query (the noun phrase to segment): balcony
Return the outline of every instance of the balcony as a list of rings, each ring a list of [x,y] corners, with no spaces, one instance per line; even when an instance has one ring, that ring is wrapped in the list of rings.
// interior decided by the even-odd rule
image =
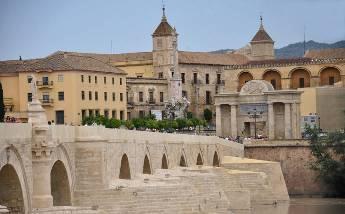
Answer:
[[[38,88],[46,88],[51,89],[53,86],[53,81],[37,81],[36,84]]]
[[[54,102],[54,100],[52,99],[40,99],[40,101],[42,104],[42,106],[52,106]]]
[[[216,85],[225,85],[225,80],[219,80],[221,81],[217,81]]]
[[[201,85],[202,83],[202,81],[198,79],[199,80],[194,81],[196,80],[192,80],[191,83],[192,85],[196,86],[197,85]]]
[[[156,100],[154,99],[149,99],[147,102],[150,104],[156,104]]]

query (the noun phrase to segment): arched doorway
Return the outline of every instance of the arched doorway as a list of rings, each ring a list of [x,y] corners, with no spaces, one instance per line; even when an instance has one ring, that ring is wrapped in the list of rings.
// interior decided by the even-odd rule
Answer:
[[[70,189],[67,172],[65,167],[62,161],[56,161],[53,166],[51,172],[50,177],[51,175],[51,194],[53,197],[53,206],[71,206],[71,194]]]
[[[161,168],[164,169],[168,169],[168,165],[166,155],[164,154],[163,153],[162,162]]]
[[[181,154],[180,163],[179,165],[182,167],[186,167],[187,165],[186,164],[185,157],[182,155]]]
[[[334,85],[334,83],[339,82],[341,79],[340,75],[340,71],[337,69],[333,67],[328,67],[324,69],[320,72],[320,84],[321,86],[330,85]]]
[[[151,169],[149,160],[147,155],[145,155],[143,169],[143,174],[151,174]]]
[[[196,165],[203,165],[203,161],[202,160],[200,152],[197,157],[197,161]]]
[[[303,88],[310,87],[310,75],[308,71],[304,69],[297,69],[293,71],[292,72],[290,78],[290,88],[292,89]]]
[[[125,153],[122,157],[121,162],[119,178],[122,179],[131,179],[130,168],[128,158],[126,154]]]
[[[274,70],[269,70],[265,72],[263,76],[263,80],[265,80],[271,83],[275,90],[280,90],[282,88],[281,85],[281,77],[280,73]]]
[[[215,150],[215,152],[213,158],[213,166],[215,167],[219,167],[220,165],[218,154]]]
[[[23,213],[25,212],[24,207],[24,203],[23,194],[18,176],[15,170],[12,165],[8,164],[4,165],[6,166],[3,166],[0,172],[0,205],[6,206],[9,209],[10,213]]]
[[[253,78],[252,74],[251,74],[248,72],[243,72],[239,75],[238,80],[238,91],[240,91],[243,85],[249,81],[254,79]]]

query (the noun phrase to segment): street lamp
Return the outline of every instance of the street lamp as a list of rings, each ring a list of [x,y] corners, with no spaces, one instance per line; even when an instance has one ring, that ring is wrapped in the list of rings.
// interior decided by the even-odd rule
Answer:
[[[257,139],[257,131],[256,120],[257,118],[261,118],[263,113],[262,111],[258,112],[256,108],[254,108],[254,112],[248,112],[248,117],[250,118],[254,118],[254,127],[255,131],[254,129],[255,133],[254,132],[255,136],[254,138]]]

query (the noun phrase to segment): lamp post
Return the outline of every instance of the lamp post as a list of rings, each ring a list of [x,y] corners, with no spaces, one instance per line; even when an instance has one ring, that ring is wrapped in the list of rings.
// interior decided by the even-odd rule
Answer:
[[[261,118],[263,113],[262,111],[258,112],[256,108],[254,108],[254,112],[248,112],[248,117],[250,118],[254,118],[254,136],[255,134],[254,138],[257,139],[257,129],[256,122],[257,124],[256,120],[257,118]]]

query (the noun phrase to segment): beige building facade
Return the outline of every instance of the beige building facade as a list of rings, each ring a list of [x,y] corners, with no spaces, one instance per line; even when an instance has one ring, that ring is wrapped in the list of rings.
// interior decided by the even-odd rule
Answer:
[[[84,117],[92,115],[103,115],[110,118],[125,119],[127,114],[126,103],[126,73],[120,69],[110,66],[90,57],[80,56],[61,52],[57,52],[52,55],[42,59],[27,61],[0,62],[0,79],[3,88],[5,101],[5,107],[7,111],[6,116],[13,117],[25,122],[27,118],[28,103],[32,101],[32,94],[30,90],[31,75],[35,77],[38,90],[38,98],[46,111],[48,120],[57,124],[68,124],[79,125]]]

